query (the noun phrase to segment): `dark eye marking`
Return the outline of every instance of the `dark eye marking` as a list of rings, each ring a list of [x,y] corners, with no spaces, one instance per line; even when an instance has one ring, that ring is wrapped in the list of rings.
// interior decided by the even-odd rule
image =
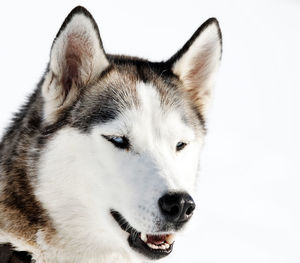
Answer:
[[[130,146],[130,144],[128,138],[124,136],[105,135],[102,135],[105,139],[112,143],[115,147],[122,149],[124,149],[129,150]]]
[[[179,141],[181,142],[178,142],[176,146],[176,150],[177,152],[182,150],[183,149],[184,149],[187,144],[188,143],[183,142]]]

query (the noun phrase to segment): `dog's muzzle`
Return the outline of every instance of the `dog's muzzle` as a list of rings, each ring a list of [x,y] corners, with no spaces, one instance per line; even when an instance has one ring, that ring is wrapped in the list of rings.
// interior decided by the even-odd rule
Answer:
[[[159,199],[158,204],[161,212],[165,219],[166,224],[165,225],[164,234],[150,234],[143,233],[138,231],[130,225],[128,221],[118,212],[114,210],[111,210],[111,214],[116,221],[123,230],[129,233],[128,242],[131,248],[151,259],[159,259],[168,255],[172,252],[175,237],[174,233],[165,234],[170,229],[177,230],[181,228],[191,217],[195,208],[195,204],[191,196],[186,193],[181,193],[174,192],[166,194]]]

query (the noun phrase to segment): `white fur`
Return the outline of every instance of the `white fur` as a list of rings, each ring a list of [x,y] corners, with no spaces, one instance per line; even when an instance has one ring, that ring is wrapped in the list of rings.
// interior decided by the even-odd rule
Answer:
[[[153,86],[137,82],[140,107],[126,110],[115,120],[104,125],[95,126],[90,134],[84,134],[73,128],[65,128],[59,131],[49,143],[42,155],[39,171],[38,183],[35,190],[35,194],[49,214],[58,233],[50,243],[43,238],[43,233],[39,233],[38,239],[41,249],[48,252],[44,254],[47,263],[58,262],[140,262],[141,256],[130,248],[127,241],[128,234],[121,229],[109,213],[110,209],[114,209],[120,212],[135,229],[147,233],[154,233],[158,230],[154,222],[161,217],[157,203],[159,198],[169,190],[177,190],[188,191],[192,196],[198,169],[198,161],[202,140],[194,134],[194,130],[183,122],[179,112],[174,109],[167,112],[161,108],[159,94]],[[130,140],[133,149],[129,151],[119,149],[100,135],[126,135]],[[188,142],[186,148],[179,152],[174,151],[178,141]]]

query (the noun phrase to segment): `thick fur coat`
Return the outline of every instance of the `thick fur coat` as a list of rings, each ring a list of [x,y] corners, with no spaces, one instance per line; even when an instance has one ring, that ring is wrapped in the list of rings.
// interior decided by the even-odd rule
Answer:
[[[154,62],[132,57],[110,55],[105,52],[96,23],[88,11],[82,7],[77,7],[69,14],[53,42],[49,64],[43,77],[28,101],[14,117],[0,144],[0,244],[10,244],[18,251],[27,251],[37,263],[68,262],[140,262],[149,259],[158,259],[172,252],[174,236],[190,218],[195,207],[192,198],[195,192],[195,185],[199,172],[199,159],[205,133],[206,110],[210,100],[211,92],[221,56],[221,34],[217,20],[212,18],[205,22],[176,54],[167,61]],[[173,198],[170,211],[165,196]]]

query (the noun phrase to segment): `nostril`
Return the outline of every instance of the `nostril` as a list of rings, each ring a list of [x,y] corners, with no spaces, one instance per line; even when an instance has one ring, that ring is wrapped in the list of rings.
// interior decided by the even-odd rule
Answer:
[[[186,215],[189,216],[192,214],[195,208],[196,207],[191,207],[193,206],[189,207],[186,211]]]
[[[185,206],[185,215],[187,216],[191,216],[192,214],[195,209],[195,204],[193,200],[191,199],[190,199],[186,201]]]

